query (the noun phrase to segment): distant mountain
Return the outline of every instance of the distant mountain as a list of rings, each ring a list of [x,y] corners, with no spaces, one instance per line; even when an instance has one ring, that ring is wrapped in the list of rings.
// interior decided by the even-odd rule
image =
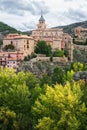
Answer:
[[[11,27],[8,25],[2,22],[0,22],[0,38],[1,38],[5,35],[9,33],[22,33],[27,35],[31,35],[32,31],[32,30],[27,31],[23,32],[19,31],[12,27]],[[62,26],[57,26],[52,28],[63,28],[64,32],[67,33],[69,33],[72,37],[74,34],[74,28],[78,27],[79,26],[83,26],[81,27],[87,28],[87,21],[82,21],[84,22],[73,23],[68,25]]]
[[[87,28],[87,21],[83,21],[83,22],[74,23],[69,25],[62,26],[52,27],[55,28],[63,28],[64,32],[67,33],[69,33],[72,37],[74,34],[74,28],[78,27],[79,26],[83,26],[81,27]]]
[[[81,27],[87,28],[87,21],[82,21],[84,22],[80,22],[69,24],[70,25],[61,26],[51,27],[54,28],[63,28],[64,32],[67,33],[69,33],[72,37],[74,34],[74,28],[78,27],[79,26],[83,26]],[[29,35],[33,32],[31,31],[27,31],[22,33]]]
[[[20,33],[22,32],[15,29],[16,28],[11,27],[8,25],[2,22],[0,22],[0,38],[3,38],[3,36],[9,33]]]
[[[21,33],[31,36],[30,35],[32,34],[32,30],[28,31],[25,31]]]

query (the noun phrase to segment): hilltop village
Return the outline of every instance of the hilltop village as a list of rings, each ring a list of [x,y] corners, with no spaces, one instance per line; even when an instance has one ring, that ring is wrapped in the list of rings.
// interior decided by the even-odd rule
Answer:
[[[0,43],[0,67],[0,83],[0,129],[3,130],[87,130],[87,65],[84,63],[87,63],[87,29],[82,27],[76,27],[74,31],[74,35],[72,35],[65,33],[64,29],[56,28],[47,28],[43,15],[42,14],[37,25],[37,29],[33,30],[31,35],[23,35],[23,33],[19,34],[14,33],[10,33],[4,36],[3,40],[3,44]],[[83,60],[85,62],[79,62]]]
[[[52,52],[55,52],[59,50],[64,51],[66,50],[68,52],[68,56],[64,55],[63,57],[58,57],[54,58],[55,61],[60,62],[73,62],[73,51],[76,47],[78,50],[80,46],[74,44],[72,43],[78,42],[82,43],[84,39],[86,42],[87,30],[86,28],[79,27],[75,28],[75,36],[73,41],[73,39],[68,33],[64,33],[63,30],[64,29],[54,28],[47,28],[45,20],[42,14],[37,25],[37,29],[33,30],[31,35],[29,36],[21,34],[10,34],[6,35],[3,39],[3,44],[0,49],[0,66],[9,67],[9,68],[13,68],[17,69],[19,66],[21,61],[22,61],[26,58],[24,57],[31,56],[33,54],[34,54],[35,47],[37,46],[38,41],[45,41],[47,45],[50,45],[52,49]],[[47,57],[44,55],[38,54],[40,55],[36,54],[35,53],[36,57],[37,55],[36,60],[47,61],[49,60],[49,57]],[[85,49],[85,52],[87,48],[83,46],[81,46],[81,48]]]

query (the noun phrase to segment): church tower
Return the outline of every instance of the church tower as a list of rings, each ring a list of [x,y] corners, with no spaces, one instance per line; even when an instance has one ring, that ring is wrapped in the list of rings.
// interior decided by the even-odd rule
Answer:
[[[41,30],[46,29],[45,19],[44,18],[42,13],[41,11],[41,16],[39,20],[39,23],[37,25],[38,29]]]

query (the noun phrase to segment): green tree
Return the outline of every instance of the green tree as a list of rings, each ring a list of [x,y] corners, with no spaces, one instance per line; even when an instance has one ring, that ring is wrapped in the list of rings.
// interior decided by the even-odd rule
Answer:
[[[69,55],[69,51],[66,49],[64,49],[64,54],[67,58]]]
[[[28,129],[30,121],[30,117],[29,116],[31,107],[30,104],[30,96],[31,94],[28,87],[27,85],[26,87],[27,77],[24,72],[21,72],[17,74],[16,75],[15,71],[7,68],[5,69],[1,68],[0,71],[0,107],[8,107],[10,110],[15,112],[17,116],[17,121],[20,129],[25,130],[23,129]]]
[[[52,76],[51,75],[52,80],[52,84],[61,83],[62,84],[63,83],[63,79],[64,73],[62,69],[58,67],[57,67],[55,68],[54,68]]]
[[[50,56],[51,55],[51,51],[52,49],[50,45],[47,45],[45,41],[38,41],[35,49],[35,53],[42,54],[46,54],[46,56]]]
[[[19,130],[19,128],[18,123],[16,117],[17,119],[16,115],[17,116],[15,112],[10,110],[11,109],[9,109],[5,107],[0,107],[0,129],[3,130]]]
[[[3,43],[3,40],[1,38],[0,41],[0,47]]]
[[[85,68],[84,64],[79,62],[77,62],[72,65],[72,69],[76,72],[77,71],[83,71]]]
[[[85,130],[87,125],[85,124],[86,120],[87,117],[86,114],[86,108],[85,103],[81,102],[81,99],[83,94],[79,84],[74,82],[71,85],[68,81],[65,86],[59,85],[58,84],[54,86],[54,88],[47,86],[45,93],[46,94],[40,94],[39,98],[35,101],[35,103],[32,109],[34,117],[35,123],[35,128],[39,130],[82,130],[82,123],[84,124],[83,129]],[[85,115],[86,117],[84,120],[82,120]]]
[[[3,48],[6,50],[6,51],[10,49],[10,50],[14,50],[16,48],[11,44],[7,45]]]
[[[51,77],[49,76],[45,73],[44,73],[40,79],[40,86],[43,87],[45,83],[46,84],[51,85],[52,83]]]
[[[69,72],[68,70],[64,76],[64,80],[65,82],[68,81],[70,82],[73,81],[73,77],[75,73],[73,70],[70,70]]]

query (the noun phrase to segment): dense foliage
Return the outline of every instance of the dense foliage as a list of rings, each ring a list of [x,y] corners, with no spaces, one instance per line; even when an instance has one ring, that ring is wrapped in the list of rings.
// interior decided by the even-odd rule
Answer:
[[[43,74],[43,75],[39,80],[36,76],[29,72],[25,73],[24,72],[20,72],[16,74],[14,70],[12,69],[4,68],[0,68],[0,129],[3,130],[86,130],[87,128],[87,86],[83,80],[77,81],[77,82],[73,80],[73,78],[74,74],[78,71],[82,71],[86,69],[86,66],[81,63],[77,62],[78,63],[73,63],[70,68],[69,68],[65,71],[58,67],[56,67],[51,75]]]
[[[3,43],[3,40],[1,38],[0,41],[0,47]]]
[[[63,57],[64,55],[64,51],[62,50],[58,50],[54,52],[53,55],[55,57]]]
[[[46,56],[50,56],[51,55],[51,51],[52,49],[50,45],[46,45],[48,44],[44,41],[38,41],[38,42],[35,49],[35,53],[39,54],[37,53],[42,54],[46,54]]]
[[[5,51],[10,50],[14,50],[15,49],[14,45],[10,44],[8,46],[7,44],[4,48]]]

